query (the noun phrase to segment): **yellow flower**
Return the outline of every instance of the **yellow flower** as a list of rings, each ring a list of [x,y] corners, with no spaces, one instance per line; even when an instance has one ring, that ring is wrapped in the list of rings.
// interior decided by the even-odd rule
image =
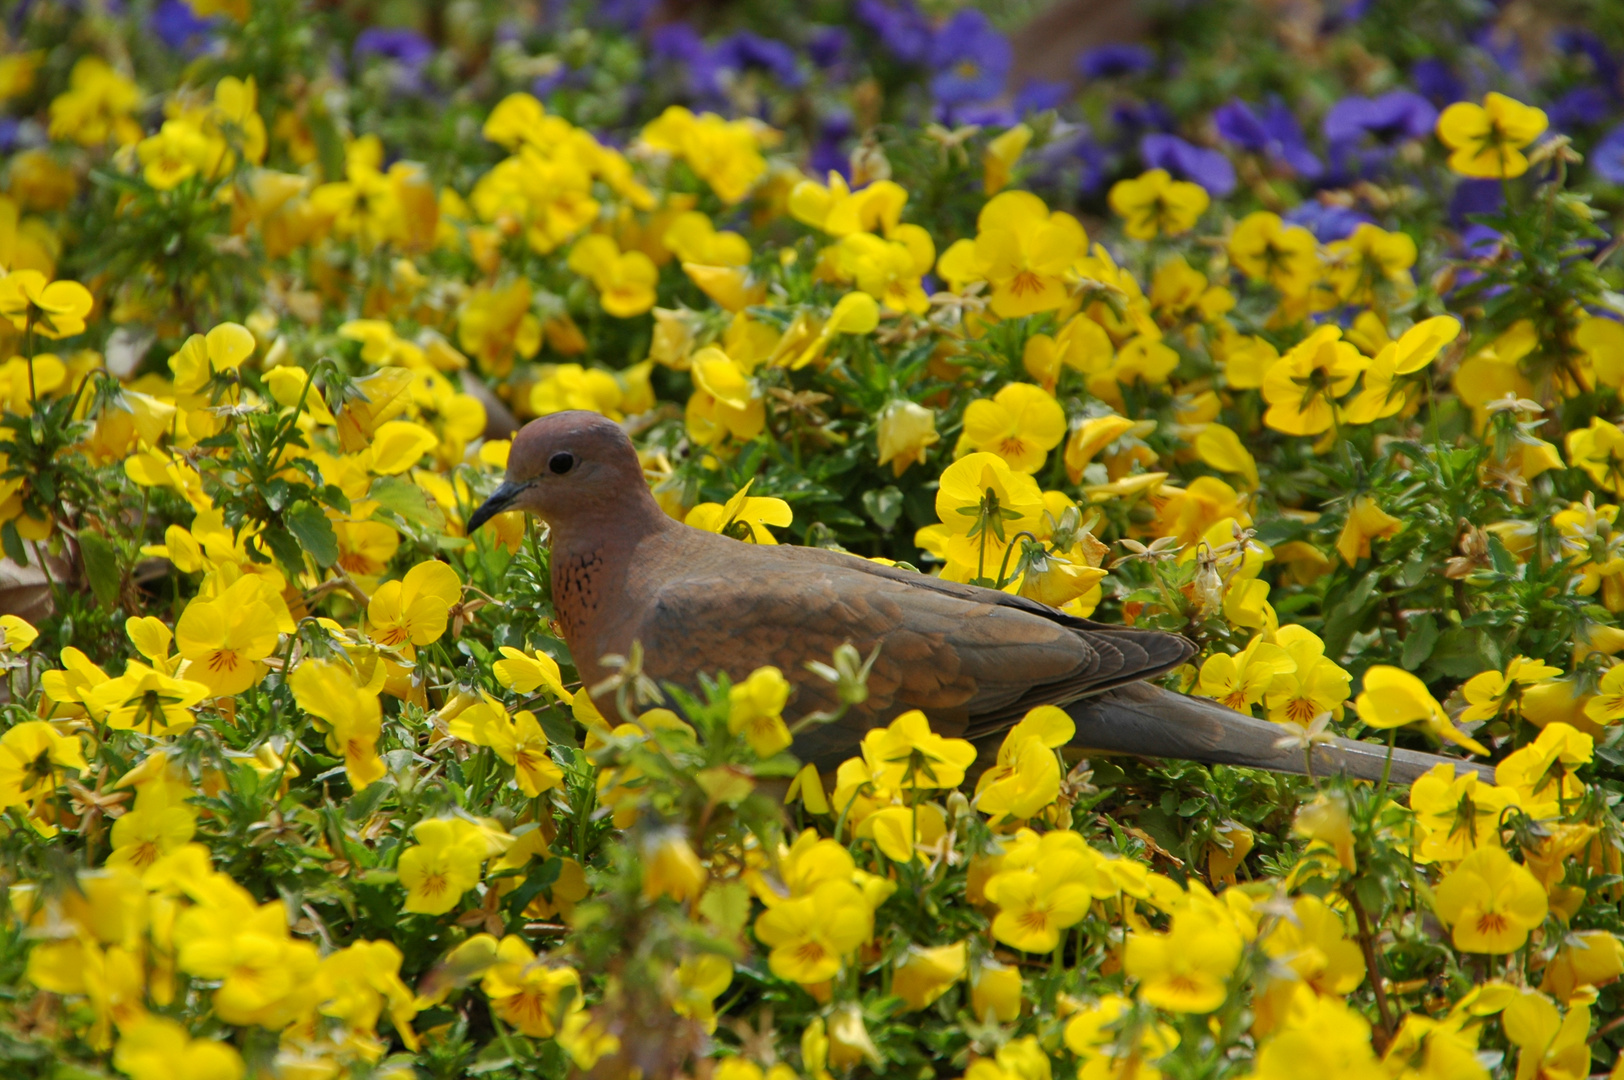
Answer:
[[[236,1048],[226,1042],[188,1036],[185,1026],[173,1019],[148,1014],[131,1024],[121,1026],[118,1040],[113,1053],[113,1064],[133,1080],[242,1080],[246,1072],[245,1064]]]
[[[1123,970],[1140,983],[1140,996],[1152,1005],[1175,1012],[1206,1013],[1216,1010],[1227,997],[1227,981],[1241,958],[1244,941],[1231,922],[1195,905],[1175,913],[1169,933],[1131,933],[1123,955]]]
[[[69,90],[51,101],[49,134],[52,139],[70,139],[86,147],[98,146],[113,138],[126,145],[140,139],[141,127],[130,115],[141,105],[142,93],[137,85],[97,56],[83,56],[75,64],[70,75]]]
[[[1571,1002],[1588,988],[1604,985],[1624,975],[1624,944],[1613,934],[1603,930],[1574,931],[1567,936],[1546,968],[1539,989],[1553,992],[1561,1000]]]
[[[1330,713],[1334,718],[1341,719],[1344,704],[1350,693],[1351,675],[1324,655],[1324,643],[1317,635],[1301,626],[1289,625],[1280,628],[1275,635],[1275,643],[1285,650],[1295,664],[1294,670],[1277,675],[1264,697],[1269,719],[1277,722],[1288,721],[1307,726],[1321,713]]]
[[[680,827],[650,831],[645,837],[640,853],[642,865],[642,894],[645,900],[652,901],[666,895],[681,903],[697,898],[708,880],[706,870]]]
[[[871,729],[862,740],[862,753],[878,785],[896,790],[930,788],[955,788],[963,782],[965,770],[975,760],[976,750],[970,742],[961,739],[945,738],[932,732],[924,713],[916,708],[897,717],[887,727]]]
[[[1004,386],[991,400],[979,398],[970,402],[964,413],[964,440],[972,449],[996,454],[1018,472],[1030,474],[1041,468],[1049,453],[1065,436],[1067,428],[1065,413],[1054,397],[1038,386],[1016,382]]]
[[[1374,665],[1365,672],[1363,690],[1355,701],[1356,711],[1361,721],[1371,727],[1386,729],[1421,723],[1436,735],[1479,754],[1487,755],[1488,751],[1482,744],[1460,732],[1421,680],[1403,669],[1385,665]]]
[[[685,517],[685,523],[693,527],[726,535],[752,543],[775,545],[777,541],[766,526],[785,527],[793,522],[793,513],[787,502],[773,497],[752,497],[747,494],[753,484],[753,477],[724,504],[702,503],[692,508]]]
[[[1607,670],[1598,684],[1596,695],[1585,703],[1585,716],[1600,724],[1607,724],[1624,718],[1624,665],[1615,665]]]
[[[1033,132],[1025,123],[1017,123],[989,141],[983,159],[984,179],[983,186],[984,194],[994,196],[1008,185],[1012,171],[1032,139]]]
[[[34,626],[17,615],[7,614],[0,617],[0,638],[3,642],[4,647],[13,653],[20,653],[29,648],[38,637],[38,631]]]
[[[549,742],[534,714],[527,710],[510,717],[501,703],[489,695],[481,693],[483,700],[467,708],[450,721],[448,729],[453,736],[464,741],[492,748],[503,761],[514,766],[517,785],[526,796],[536,798],[541,792],[563,786],[563,772],[548,753]]]
[[[962,942],[934,947],[910,946],[896,967],[892,977],[892,993],[903,1001],[907,1011],[916,1011],[928,1007],[965,976],[967,965],[967,945]]]
[[[571,250],[567,263],[570,270],[591,280],[598,291],[601,304],[606,312],[620,318],[630,318],[647,312],[654,304],[658,270],[651,259],[641,251],[620,252],[613,238],[602,234],[592,234],[579,240]]]
[[[156,806],[137,805],[135,809],[119,817],[113,826],[111,838],[113,850],[106,860],[106,866],[127,866],[138,872],[143,872],[160,858],[187,844],[195,833],[196,813],[184,805]]]
[[[856,886],[845,880],[825,880],[807,895],[773,903],[754,921],[755,935],[771,950],[767,961],[774,976],[803,984],[822,983],[837,974],[842,964],[872,933],[873,916],[870,907]]]
[[[719,348],[711,346],[697,351],[689,361],[695,389],[688,399],[685,418],[690,438],[702,445],[712,446],[730,437],[739,442],[747,442],[761,435],[765,427],[765,406],[759,391],[749,374],[753,367],[746,368]]]
[[[1210,423],[1205,425],[1196,437],[1194,445],[1197,453],[1204,463],[1219,471],[1239,474],[1255,489],[1259,484],[1259,475],[1255,458],[1233,430],[1221,424]]]
[[[1059,942],[1061,932],[1081,921],[1091,906],[1094,895],[1085,883],[1064,875],[1065,867],[1057,862],[1036,873],[1000,873],[987,882],[985,896],[1000,909],[991,927],[995,938],[1015,949],[1037,953],[1054,951]]]
[[[687,211],[675,216],[661,237],[662,244],[681,262],[710,266],[745,266],[750,263],[751,253],[748,241],[737,232],[716,230],[710,217],[698,211]]]
[[[1262,382],[1263,394],[1270,406],[1263,420],[1270,428],[1292,435],[1317,435],[1330,429],[1335,421],[1335,400],[1346,394],[1369,363],[1353,345],[1341,339],[1341,330],[1334,325],[1324,325],[1270,366]]]
[[[1466,771],[1457,776],[1454,765],[1440,764],[1416,780],[1410,790],[1410,805],[1423,832],[1415,857],[1417,862],[1455,862],[1482,845],[1499,846],[1501,817],[1504,810],[1519,803],[1515,790],[1483,782],[1475,771]]]
[[[971,1012],[984,1022],[989,1014],[1001,1023],[1010,1023],[1021,1014],[1023,983],[1018,967],[1003,965],[989,958],[982,960],[971,980]]]
[[[1212,698],[1237,711],[1250,713],[1252,706],[1264,698],[1279,677],[1293,673],[1296,662],[1286,650],[1265,640],[1260,633],[1238,654],[1215,653],[1203,661],[1195,693]]]
[[[192,680],[174,678],[131,660],[122,676],[100,684],[90,691],[89,707],[93,714],[102,716],[111,728],[136,730],[152,736],[173,734],[196,723],[190,708],[215,694],[208,685]]]
[[[1279,216],[1267,211],[1257,211],[1250,214],[1237,225],[1229,240],[1228,250],[1236,266],[1252,280],[1268,282],[1287,298],[1305,297],[1319,277],[1320,265],[1316,242],[1312,233],[1302,226],[1285,226]]]
[[[990,815],[993,825],[1006,820],[1031,818],[1053,803],[1059,794],[1061,778],[1060,762],[1054,751],[1068,744],[1075,731],[1075,724],[1064,711],[1053,706],[1042,706],[1032,710],[1009,731],[1001,745],[995,765],[987,770],[978,781],[973,806]]]
[[[732,687],[729,692],[730,710],[728,723],[730,732],[737,734],[743,733],[753,749],[762,758],[771,757],[790,746],[792,738],[782,718],[782,712],[792,688],[778,668],[767,666],[755,670],[744,682]]]
[[[1176,235],[1189,231],[1209,206],[1211,197],[1199,184],[1174,180],[1164,169],[1153,169],[1136,178],[1118,181],[1109,192],[1110,207],[1125,220],[1124,231],[1133,239],[1150,240],[1159,235]]]
[[[529,654],[508,646],[501,646],[500,651],[504,659],[496,661],[492,666],[493,674],[501,686],[520,695],[528,695],[543,687],[555,698],[567,703],[572,701],[574,695],[564,688],[558,662],[539,649]]]
[[[196,124],[185,118],[166,120],[157,133],[141,140],[137,145],[137,156],[143,167],[142,175],[147,184],[158,191],[169,191],[200,173],[207,175],[213,166],[229,153],[223,143],[212,138]]]
[[[1591,1073],[1592,1051],[1589,1034],[1591,1018],[1588,1004],[1581,1002],[1572,1003],[1564,1017],[1544,994],[1528,990],[1518,990],[1504,1009],[1501,1022],[1507,1038],[1519,1050],[1516,1075],[1518,1080],[1576,1080]]]
[[[1339,535],[1336,547],[1349,567],[1356,565],[1359,559],[1371,556],[1371,540],[1392,537],[1403,528],[1404,522],[1382,510],[1371,495],[1360,495],[1355,498],[1349,509],[1347,519]]]
[[[876,419],[876,436],[879,454],[878,465],[891,464],[895,477],[899,477],[913,464],[923,462],[927,449],[938,442],[940,437],[935,427],[935,414],[933,410],[912,401],[897,399],[886,405]]]
[[[1553,721],[1544,726],[1534,741],[1509,755],[1495,767],[1495,783],[1516,790],[1526,811],[1536,818],[1554,817],[1561,811],[1563,804],[1572,804],[1584,795],[1585,786],[1574,774],[1579,767],[1594,760],[1594,739],[1565,722]]]
[[[228,322],[217,325],[205,335],[192,334],[178,352],[170,356],[168,363],[173,374],[176,393],[184,395],[195,395],[204,390],[215,375],[228,371],[235,372],[256,350],[256,342],[251,332],[241,324]]]
[[[569,967],[549,965],[540,961],[519,936],[507,935],[498,944],[495,963],[484,975],[481,988],[489,999],[495,1015],[525,1035],[535,1038],[553,1038],[566,1017],[583,1009],[579,974]]]
[[[991,288],[989,305],[999,318],[1013,318],[1059,308],[1068,298],[1067,275],[1074,260],[1087,250],[1087,235],[1075,218],[1062,212],[1051,213],[1041,199],[1027,192],[1011,191],[994,196],[978,215],[978,235],[974,241],[959,241],[942,254],[937,271],[950,282],[987,281]]]
[[[182,675],[210,687],[211,696],[228,697],[238,695],[257,683],[268,670],[262,661],[276,651],[279,615],[263,598],[264,579],[254,574],[240,578],[222,594],[211,600],[193,598],[175,625],[176,651],[189,662]]]
[[[1464,176],[1478,178],[1516,178],[1527,171],[1528,160],[1521,150],[1535,140],[1548,127],[1548,117],[1543,111],[1496,92],[1489,92],[1481,106],[1467,102],[1455,102],[1438,116],[1437,135],[1451,151],[1448,163],[1451,169]]]
[[[757,123],[748,119],[727,120],[713,113],[694,114],[684,107],[673,105],[642,129],[639,141],[652,149],[682,157],[698,176],[707,182],[723,202],[730,205],[740,202],[767,171],[767,164],[759,149],[759,135],[765,133]]]
[[[1367,973],[1359,945],[1347,938],[1343,917],[1321,900],[1309,894],[1295,899],[1290,916],[1278,920],[1262,944],[1265,954],[1291,970],[1299,980],[1323,995],[1345,996],[1359,986]]]
[[[1598,416],[1591,419],[1590,427],[1568,431],[1566,438],[1566,446],[1570,462],[1590,475],[1594,482],[1604,490],[1615,493],[1624,493],[1624,431]]]
[[[881,303],[887,310],[924,315],[929,309],[929,300],[922,287],[921,277],[936,262],[934,245],[927,231],[917,225],[899,225],[893,230],[890,238],[884,239],[865,232],[854,232],[842,238],[836,250],[837,262],[846,278],[855,281],[859,289]]]
[[[1079,1077],[1089,1080],[1130,1080],[1160,1080],[1161,1074],[1153,1064],[1177,1047],[1180,1038],[1172,1026],[1159,1022],[1144,1023],[1131,1033],[1123,1031],[1132,1005],[1131,999],[1118,994],[1105,994],[1097,1003],[1073,1013],[1062,1032],[1066,1047],[1079,1057]]]
[[[377,752],[377,742],[381,733],[381,707],[377,699],[377,687],[383,677],[381,669],[371,686],[361,686],[348,665],[325,660],[309,659],[300,664],[289,677],[288,682],[296,701],[302,709],[326,722],[328,749],[344,759],[346,773],[352,787],[358,792],[385,775],[387,770]]]
[[[0,278],[0,316],[9,320],[17,330],[25,330],[30,327],[41,336],[54,339],[76,335],[85,331],[85,319],[94,305],[93,297],[84,286],[74,281],[51,281],[39,270],[21,269]]]
[[[444,914],[456,906],[464,893],[479,881],[480,867],[487,851],[484,839],[472,828],[457,829],[454,819],[435,818],[419,822],[411,832],[418,843],[401,853],[397,869],[399,881],[408,892],[403,911],[435,915]]]
[[[1561,669],[1519,655],[1508,663],[1504,672],[1490,671],[1481,673],[1468,680],[1461,688],[1469,707],[1460,714],[1461,722],[1476,722],[1494,719],[1511,710],[1515,710],[1523,692],[1523,687],[1561,676]]]
[[[387,582],[380,586],[369,602],[367,615],[370,631],[382,645],[399,648],[410,657],[414,646],[426,645],[438,639],[448,627],[450,608],[461,599],[462,584],[455,571],[445,563],[428,561],[416,565],[399,580]]]
[[[1349,239],[1332,242],[1327,249],[1329,262],[1325,277],[1341,303],[1360,305],[1372,303],[1374,286],[1382,282],[1390,282],[1402,288],[1413,285],[1409,271],[1416,261],[1417,249],[1413,239],[1404,232],[1388,232],[1370,223],[1361,223]]]
[[[501,287],[480,287],[471,291],[458,312],[458,339],[462,347],[478,361],[482,370],[493,376],[503,376],[512,370],[515,356],[528,359],[536,355],[542,342],[542,323],[531,310],[532,291],[528,282],[520,277]]]
[[[0,736],[0,808],[34,803],[53,793],[65,779],[63,770],[71,768],[82,774],[87,771],[87,764],[77,737],[61,734],[49,723],[39,720],[29,720],[16,724]]]
[[[1460,951],[1499,954],[1510,953],[1522,947],[1532,930],[1544,923],[1548,910],[1546,893],[1532,874],[1497,846],[1481,846],[1467,855],[1435,889],[1437,915],[1452,929],[1452,942]]]

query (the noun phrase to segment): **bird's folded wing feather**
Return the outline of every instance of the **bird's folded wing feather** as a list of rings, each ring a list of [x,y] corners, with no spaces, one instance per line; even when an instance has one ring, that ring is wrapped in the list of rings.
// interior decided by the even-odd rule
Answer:
[[[961,585],[948,590],[932,587],[938,579],[901,571],[878,575],[825,558],[778,562],[784,573],[764,581],[753,565],[725,574],[699,574],[665,582],[655,593],[635,634],[645,649],[645,670],[656,679],[692,686],[697,675],[721,668],[736,682],[763,665],[777,666],[800,689],[788,712],[793,716],[833,706],[832,687],[806,670],[807,660],[827,661],[839,645],[850,642],[866,657],[877,645],[880,652],[869,677],[869,699],[838,722],[809,729],[797,739],[796,753],[821,765],[853,754],[866,730],[909,708],[924,708],[939,733],[965,735],[1009,726],[1032,705],[1067,700],[1164,669],[1189,654],[1183,639],[1110,627],[1078,631],[1066,617],[1048,618],[1040,605],[1002,603],[1003,594]]]

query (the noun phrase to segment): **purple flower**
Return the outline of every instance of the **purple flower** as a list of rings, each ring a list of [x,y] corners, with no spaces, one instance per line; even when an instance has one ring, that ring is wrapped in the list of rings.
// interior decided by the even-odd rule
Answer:
[[[1175,125],[1174,118],[1164,105],[1158,102],[1141,103],[1127,102],[1118,102],[1111,107],[1111,118],[1114,126],[1121,130],[1126,140],[1130,142],[1137,136],[1146,132],[1169,132]]]
[[[190,53],[201,52],[220,20],[199,18],[184,0],[163,0],[152,12],[149,23],[152,32],[170,49]]]
[[[1624,123],[1609,130],[1593,148],[1589,156],[1589,164],[1596,174],[1613,184],[1624,184]]]
[[[1612,111],[1612,103],[1607,93],[1598,86],[1580,86],[1569,91],[1549,106],[1548,111],[1551,125],[1558,130],[1570,130],[1574,128],[1599,124],[1608,118]]]
[[[1584,55],[1590,60],[1597,82],[1616,93],[1619,88],[1620,65],[1618,60],[1598,37],[1592,32],[1575,28],[1568,28],[1557,33],[1554,37],[1555,44],[1568,56]]]
[[[741,31],[718,43],[710,53],[710,62],[717,68],[731,70],[758,70],[767,73],[784,86],[794,88],[803,85],[805,78],[798,68],[794,51],[783,42],[767,38],[749,31]]]
[[[1151,48],[1136,44],[1107,44],[1087,50],[1077,57],[1075,67],[1079,74],[1090,79],[1112,78],[1149,71],[1155,65],[1155,56]]]
[[[355,40],[354,53],[358,58],[371,56],[394,61],[410,68],[419,68],[435,54],[435,48],[429,41],[414,31],[402,28],[369,27],[361,32]]]
[[[1459,228],[1466,224],[1468,215],[1493,213],[1501,209],[1504,201],[1503,185],[1499,180],[1481,179],[1468,179],[1458,182],[1449,207],[1449,218]]]
[[[531,83],[531,94],[538,99],[545,101],[552,93],[568,84],[575,73],[571,68],[562,64],[557,70],[550,74],[539,76]]]
[[[809,155],[809,164],[812,176],[822,182],[829,172],[833,171],[849,177],[849,156],[842,146],[854,129],[850,116],[844,113],[836,113],[823,118],[818,135]]]
[[[1014,111],[1019,115],[1055,109],[1065,102],[1069,94],[1069,87],[1061,82],[1033,79],[1027,81],[1016,95],[1014,101]]]
[[[1385,144],[1426,137],[1431,135],[1439,113],[1427,99],[1411,91],[1402,89],[1388,92],[1375,98],[1346,97],[1333,106],[1324,119],[1322,129],[1327,142],[1334,144],[1355,144],[1368,135]]]
[[[1215,125],[1221,138],[1251,152],[1264,154],[1272,160],[1287,166],[1304,179],[1313,180],[1323,175],[1324,166],[1309,148],[1295,116],[1279,99],[1272,99],[1263,117],[1259,117],[1247,103],[1236,98],[1214,112]]]
[[[679,20],[659,27],[651,35],[649,41],[651,51],[656,58],[691,64],[701,61],[706,57],[707,49],[698,33],[690,24]]]
[[[1374,218],[1348,207],[1321,203],[1317,200],[1309,200],[1287,212],[1283,217],[1286,222],[1301,225],[1309,229],[1322,244],[1347,239],[1363,223],[1375,224]]]
[[[1411,77],[1419,92],[1433,104],[1441,107],[1466,98],[1466,87],[1445,62],[1436,58],[1425,58],[1416,62],[1411,69]]]
[[[911,0],[894,5],[878,0],[858,0],[855,10],[858,19],[876,32],[885,48],[899,61],[910,64],[923,63],[929,55],[933,40],[933,32],[930,22]]]
[[[850,34],[846,28],[838,26],[830,26],[818,29],[814,32],[807,45],[807,52],[813,63],[819,68],[826,69],[834,66],[842,61],[850,43]]]
[[[1008,39],[993,28],[984,14],[974,8],[959,12],[938,30],[930,51],[930,63],[937,73],[931,81],[932,91],[940,102],[951,104],[989,100],[1001,94],[1012,60],[1012,51]]]
[[[1140,153],[1146,168],[1162,168],[1175,175],[1195,182],[1207,190],[1211,196],[1222,198],[1233,192],[1236,186],[1236,176],[1232,165],[1221,152],[1198,147],[1176,136],[1167,134],[1148,134],[1140,142]]]
[[[624,32],[631,33],[641,29],[659,5],[659,0],[598,0],[594,7],[595,22],[616,28]]]

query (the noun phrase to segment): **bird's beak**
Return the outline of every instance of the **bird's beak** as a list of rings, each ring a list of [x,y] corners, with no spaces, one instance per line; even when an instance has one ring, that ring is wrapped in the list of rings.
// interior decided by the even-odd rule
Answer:
[[[529,485],[504,480],[486,501],[475,510],[466,523],[465,533],[470,536],[482,525],[497,514],[508,508]]]

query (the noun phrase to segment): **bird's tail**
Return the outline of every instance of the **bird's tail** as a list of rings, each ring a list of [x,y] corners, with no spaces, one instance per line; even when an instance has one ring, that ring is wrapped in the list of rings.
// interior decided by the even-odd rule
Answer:
[[[1210,764],[1228,764],[1303,775],[1308,771],[1303,749],[1278,743],[1292,728],[1242,714],[1211,700],[1188,696],[1138,681],[1064,706],[1078,727],[1071,745],[1091,751],[1189,760]],[[1380,780],[1387,765],[1387,746],[1339,738],[1314,748],[1314,772],[1320,776],[1341,773],[1363,780]],[[1397,748],[1393,751],[1389,779],[1405,786],[1440,763],[1448,763],[1460,771],[1475,771],[1492,782],[1492,769],[1487,765]]]

